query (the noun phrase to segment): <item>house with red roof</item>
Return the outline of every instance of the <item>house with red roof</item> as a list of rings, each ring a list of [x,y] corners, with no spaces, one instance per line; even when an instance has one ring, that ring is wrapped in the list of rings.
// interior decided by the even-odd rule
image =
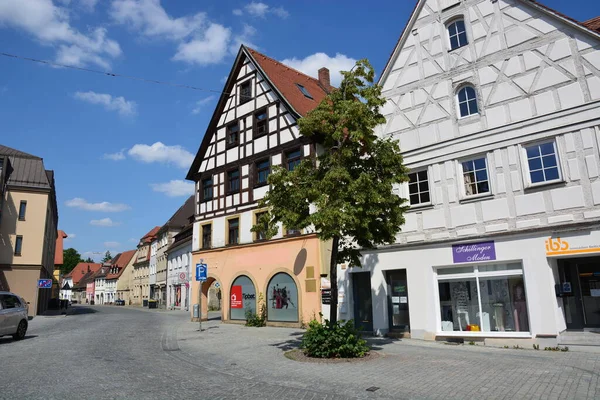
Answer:
[[[95,263],[79,262],[73,269],[73,270],[64,276],[61,283],[60,298],[66,300],[73,301],[73,290],[74,286],[78,284],[90,271],[97,271],[101,266],[101,264]]]
[[[59,298],[60,287],[61,277],[61,269],[63,264],[63,260],[64,240],[69,236],[63,231],[58,229],[55,248],[54,265],[53,279],[52,298],[56,299]]]
[[[150,298],[150,286],[149,282],[150,268],[150,260],[151,246],[152,242],[156,240],[160,226],[156,226],[143,236],[140,240],[137,247],[137,251],[133,265],[133,286],[131,296],[131,303],[137,305],[147,305],[147,303]]]
[[[267,302],[267,324],[299,326],[303,316],[318,315],[321,310],[319,284],[320,274],[325,270],[321,255],[326,253],[326,248],[313,233],[283,226],[273,239],[267,241],[264,234],[250,232],[263,211],[256,205],[269,189],[267,179],[272,167],[279,166],[292,170],[304,159],[316,157],[317,146],[311,138],[300,136],[298,120],[316,107],[332,89],[328,68],[322,68],[314,72],[318,79],[307,75],[250,48],[241,46],[196,156],[186,178],[196,183],[195,210],[192,245],[192,266],[202,262],[208,266],[208,282],[202,286],[202,315],[206,317],[207,293],[210,286],[218,284],[223,294],[222,317],[224,321],[245,321],[246,312],[256,312],[259,293],[263,294]],[[191,290],[191,304],[198,301],[199,285],[193,280]]]
[[[111,260],[109,270],[106,276],[106,287],[105,292],[106,302],[111,304],[118,299],[117,294],[117,283],[125,271],[126,268],[129,264],[136,252],[136,250],[130,250],[118,254]]]

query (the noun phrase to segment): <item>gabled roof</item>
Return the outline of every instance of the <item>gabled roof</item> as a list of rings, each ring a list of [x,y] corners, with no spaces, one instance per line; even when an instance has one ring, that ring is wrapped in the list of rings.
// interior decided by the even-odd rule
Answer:
[[[587,21],[583,22],[583,25],[589,29],[593,30],[600,33],[600,16],[598,16]]]
[[[32,159],[42,160],[41,158],[28,153],[23,152],[3,145],[0,145],[0,155],[12,156],[16,157]]]
[[[76,265],[72,271],[65,276],[65,278],[72,278],[74,285],[78,283],[85,275],[88,271],[97,271],[102,265],[98,263],[91,263],[81,262]]]
[[[539,10],[545,14],[560,20],[582,31],[600,38],[600,30],[595,21],[598,17],[585,22],[580,22],[557,11],[535,0],[515,0],[529,5]],[[387,61],[377,83],[382,82],[384,78],[386,78],[390,68],[403,45],[410,30],[409,28],[413,26],[427,0],[417,0],[414,8],[409,19],[402,32],[390,56]]]
[[[189,218],[194,215],[195,211],[195,204],[194,202],[195,196],[191,195],[186,201],[171,217],[161,228],[159,234],[170,229],[180,230],[184,228],[188,223]]]
[[[235,85],[237,74],[241,67],[244,59],[248,58],[270,85],[279,98],[296,118],[304,116],[319,104],[334,87],[326,87],[320,84],[319,80],[309,76],[243,45],[242,45],[234,62],[223,91],[218,102],[199,149],[187,175],[186,179],[193,180],[199,169],[205,153],[210,143],[212,135],[216,130],[220,115],[229,97],[231,89]],[[306,98],[296,84],[304,86],[314,99]]]
[[[111,268],[116,267],[118,268],[118,272],[113,274],[114,273],[108,273],[106,277],[107,280],[116,279],[120,277],[127,266],[133,257],[137,250],[130,250],[124,252],[117,255],[111,264]]]
[[[172,244],[166,249],[167,253],[178,247],[191,241],[193,236],[193,223],[184,228],[181,232],[174,236],[174,240]]]
[[[106,266],[102,266],[94,275],[94,279],[103,278],[107,276],[108,272],[110,267]]]
[[[140,241],[144,243],[148,243],[152,242],[157,235],[157,234],[161,227],[157,226],[155,227],[142,237]]]

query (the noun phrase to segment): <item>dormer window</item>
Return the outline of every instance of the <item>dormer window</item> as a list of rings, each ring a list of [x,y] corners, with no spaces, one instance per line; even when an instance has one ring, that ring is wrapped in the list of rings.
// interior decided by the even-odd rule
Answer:
[[[471,86],[465,86],[458,90],[457,96],[459,112],[460,118],[466,117],[472,115],[478,114],[478,108],[477,97],[475,89]]]
[[[251,85],[251,81],[249,80],[240,85],[240,96],[239,103],[240,105],[245,103],[251,100],[252,96]]]
[[[310,98],[308,99],[313,99],[313,98],[306,88],[303,86],[299,84],[296,84],[296,85],[305,97]]]
[[[239,141],[239,133],[240,129],[238,121],[234,123],[230,124],[227,127],[227,146],[233,146],[238,145]]]
[[[464,46],[468,44],[464,20],[460,19],[455,21],[448,25],[448,32],[450,45],[450,49],[453,50],[460,47]]]

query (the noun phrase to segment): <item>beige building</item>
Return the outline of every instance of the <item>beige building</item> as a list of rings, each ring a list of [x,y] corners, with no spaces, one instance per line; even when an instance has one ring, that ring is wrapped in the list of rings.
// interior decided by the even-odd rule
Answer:
[[[158,225],[141,238],[137,248],[137,252],[134,257],[135,261],[133,265],[133,289],[132,304],[139,305],[144,305],[144,301],[149,300],[150,291],[149,282],[149,272],[150,250],[150,246],[152,242],[156,237],[160,227]]]
[[[124,300],[125,304],[129,305],[134,303],[133,293],[134,283],[134,263],[136,263],[139,252],[138,250],[135,250],[133,255],[124,268],[124,269],[120,275],[117,279],[116,285],[117,295],[117,299]]]
[[[36,315],[45,311],[52,293],[52,289],[37,289],[37,279],[52,279],[54,270],[58,217],[54,178],[54,172],[45,168],[42,158],[0,145],[0,176],[3,180],[0,201],[0,289],[16,293],[30,303],[29,308],[30,315]]]

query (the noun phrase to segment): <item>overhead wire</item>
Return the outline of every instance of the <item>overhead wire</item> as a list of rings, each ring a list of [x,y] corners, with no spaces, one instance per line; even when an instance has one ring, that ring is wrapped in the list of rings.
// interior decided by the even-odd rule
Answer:
[[[22,56],[4,52],[0,52],[0,55],[5,57],[33,62],[48,65],[50,66],[71,69],[86,72],[99,74],[111,77],[116,77],[138,81],[149,83],[169,86],[193,90],[213,93],[224,94],[222,93],[229,94],[223,91],[203,88],[190,85],[145,78],[129,75],[122,74],[114,72],[98,70],[70,65],[53,62],[51,61]]]

